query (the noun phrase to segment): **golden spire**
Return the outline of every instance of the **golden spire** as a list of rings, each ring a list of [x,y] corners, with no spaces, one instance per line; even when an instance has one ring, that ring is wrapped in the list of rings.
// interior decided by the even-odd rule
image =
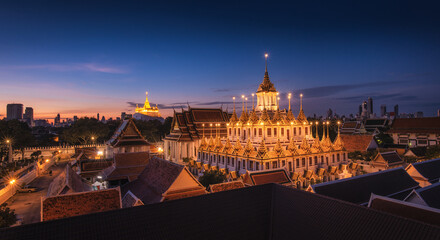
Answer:
[[[229,137],[228,139],[227,137],[226,142],[222,150],[222,152],[226,153],[230,153],[230,151],[233,147],[231,143]]]
[[[244,149],[244,155],[245,155],[249,156],[254,150],[254,148],[250,139],[249,137],[248,140]]]
[[[298,149],[298,148],[294,141],[292,137],[290,139],[289,145],[287,146],[287,150],[289,150],[289,152],[290,152],[292,156],[300,155]]]
[[[264,158],[266,156],[267,152],[268,151],[266,146],[265,143],[264,138],[260,143],[260,144],[257,151],[257,157],[262,158]]]
[[[267,65],[268,53],[265,53],[265,72],[267,72]]]
[[[302,143],[300,147],[301,150],[306,153],[311,153],[311,151],[310,146],[305,137],[303,137]]]
[[[280,141],[279,137],[277,141],[277,142],[273,149],[274,152],[279,156],[285,156],[285,153]]]
[[[303,95],[301,92],[300,97],[300,107],[301,111],[303,107],[302,105],[302,101]]]
[[[239,139],[237,139],[236,144],[234,146],[233,151],[234,153],[238,153],[243,150],[243,148],[241,144]]]
[[[306,122],[307,120],[307,119],[304,113],[302,105],[302,100],[303,94],[300,94],[300,111],[298,115],[298,121],[302,122]]]
[[[252,93],[252,109],[255,109],[254,104],[254,95],[256,94]]]
[[[144,105],[144,109],[150,109],[151,108],[148,98],[148,92],[146,92],[146,99]]]

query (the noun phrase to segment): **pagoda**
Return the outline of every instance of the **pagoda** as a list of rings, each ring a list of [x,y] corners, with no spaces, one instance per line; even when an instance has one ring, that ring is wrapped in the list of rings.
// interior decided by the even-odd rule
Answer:
[[[151,107],[148,98],[148,92],[146,92],[146,97],[145,102],[143,107],[139,107],[137,105],[135,109],[135,113],[136,113],[152,117],[161,117],[160,113],[159,112],[159,108],[158,110],[157,103],[155,107]]]

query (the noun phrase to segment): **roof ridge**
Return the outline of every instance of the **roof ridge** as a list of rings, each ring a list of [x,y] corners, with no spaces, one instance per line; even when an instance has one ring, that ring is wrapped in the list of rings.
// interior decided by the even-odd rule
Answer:
[[[404,168],[402,167],[396,167],[398,168],[394,168],[381,171],[365,174],[352,177],[348,178],[340,179],[332,181],[325,182],[313,185],[312,184],[313,189],[315,187],[319,187],[324,186],[329,184],[333,184],[343,182],[350,180],[357,179],[365,177],[370,176],[381,174],[385,172],[389,172],[394,171],[401,169],[405,171],[406,172]]]

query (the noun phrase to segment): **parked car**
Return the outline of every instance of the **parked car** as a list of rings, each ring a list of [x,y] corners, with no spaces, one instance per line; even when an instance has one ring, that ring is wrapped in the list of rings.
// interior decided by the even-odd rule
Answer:
[[[38,188],[30,186],[31,185],[27,185],[17,190],[17,192],[22,193],[26,193],[37,192],[38,190]]]

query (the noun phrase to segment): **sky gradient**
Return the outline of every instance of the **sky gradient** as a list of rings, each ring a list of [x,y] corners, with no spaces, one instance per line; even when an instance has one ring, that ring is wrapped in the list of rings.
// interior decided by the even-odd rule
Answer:
[[[287,107],[286,93],[292,92],[294,97],[293,105],[297,114],[299,92],[303,94],[306,115],[324,115],[329,107],[339,114],[356,113],[360,103],[370,97],[374,99],[374,111],[379,114],[381,104],[386,104],[389,112],[398,103],[401,113],[423,111],[426,116],[434,116],[440,107],[440,70],[440,18],[434,1],[421,3],[400,1],[366,1],[362,3],[325,1],[309,3],[299,2],[261,2],[257,1],[236,3],[225,1],[214,4],[210,1],[146,3],[142,1],[122,1],[118,3],[109,1],[18,1],[0,2],[0,115],[5,116],[7,103],[17,102],[34,108],[36,118],[53,118],[59,112],[62,117],[103,115],[107,117],[118,117],[122,111],[133,112],[135,103],[142,104],[147,90],[151,103],[158,104],[164,116],[171,115],[173,106],[177,109],[188,102],[193,107],[231,107],[232,96],[249,95],[256,91],[264,75],[264,53],[269,52],[269,73],[271,80],[282,94],[281,105]]]

